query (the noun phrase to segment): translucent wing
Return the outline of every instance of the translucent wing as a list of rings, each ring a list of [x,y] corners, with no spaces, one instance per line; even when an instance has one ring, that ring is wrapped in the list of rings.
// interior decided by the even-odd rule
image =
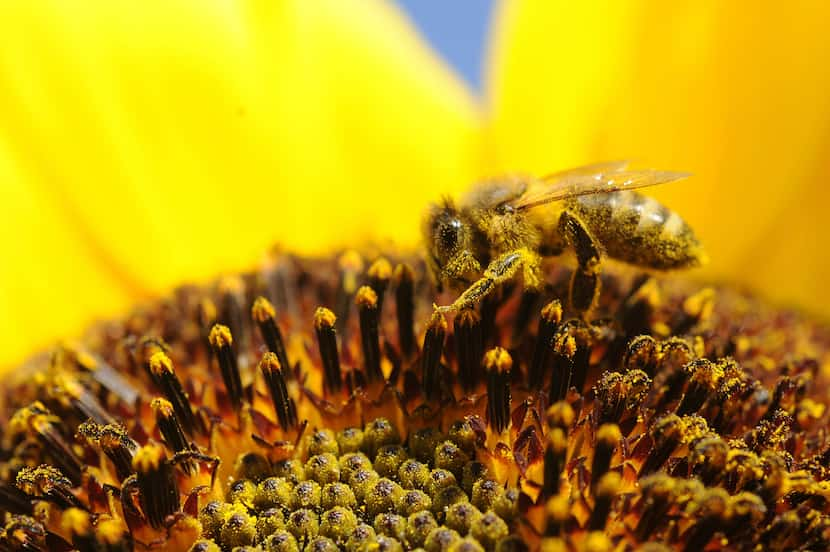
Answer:
[[[640,170],[614,170],[614,166],[624,166],[610,163],[591,167],[605,167],[606,171],[590,173],[586,172],[587,167],[553,174],[532,181],[525,192],[511,204],[516,209],[527,209],[549,203],[579,196],[637,189],[675,181],[688,177],[689,173],[648,169]]]
[[[613,161],[596,163],[551,173],[539,179],[541,181],[549,182],[556,179],[568,176],[584,176],[610,173],[623,171],[627,168],[630,162],[626,160]]]

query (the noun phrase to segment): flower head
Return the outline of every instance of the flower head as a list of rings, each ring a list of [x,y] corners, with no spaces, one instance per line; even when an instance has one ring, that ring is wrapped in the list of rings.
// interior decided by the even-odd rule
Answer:
[[[584,323],[558,302],[570,274],[560,266],[546,266],[546,289],[528,293],[513,285],[450,320],[430,310],[435,296],[423,263],[403,258],[365,263],[351,251],[338,258],[307,259],[275,254],[261,270],[203,287],[186,286],[118,321],[96,325],[79,344],[63,346],[31,367],[35,371],[4,386],[0,508],[7,513],[3,544],[37,550],[58,546],[227,550],[246,546],[269,550],[406,549],[491,551],[572,548],[601,551],[653,542],[694,551],[716,541],[737,548],[783,549],[827,546],[826,484],[826,370],[830,331],[797,314],[773,310],[754,298],[725,288],[701,288],[676,278],[659,281],[612,271],[605,278],[595,321]]]

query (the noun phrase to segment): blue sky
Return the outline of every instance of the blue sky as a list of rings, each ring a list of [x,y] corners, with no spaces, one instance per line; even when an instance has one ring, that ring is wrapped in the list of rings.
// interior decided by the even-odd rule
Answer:
[[[402,7],[433,46],[475,90],[481,91],[481,72],[484,49],[494,0],[397,0],[398,4]]]

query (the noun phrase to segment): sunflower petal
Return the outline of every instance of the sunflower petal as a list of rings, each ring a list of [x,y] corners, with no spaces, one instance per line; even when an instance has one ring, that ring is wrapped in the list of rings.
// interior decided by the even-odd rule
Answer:
[[[489,89],[493,111],[491,133],[493,151],[499,152],[497,167],[545,172],[594,160],[631,158],[644,165],[694,172],[694,179],[658,189],[653,194],[683,214],[698,231],[712,258],[709,276],[724,277],[753,286],[774,297],[815,308],[830,306],[830,294],[822,284],[830,275],[830,266],[814,245],[830,242],[830,227],[818,224],[819,207],[828,197],[825,184],[830,116],[830,75],[826,62],[830,53],[830,39],[824,29],[829,9],[816,4],[814,10],[799,10],[787,5],[757,11],[742,3],[644,3],[595,6],[589,4],[557,2],[504,3],[501,9]]]
[[[415,240],[420,210],[412,208],[453,183],[469,181],[477,163],[477,114],[470,94],[425,45],[397,10],[381,1],[270,2],[128,1],[96,0],[82,5],[61,2],[5,3],[0,8],[0,33],[5,38],[0,60],[0,135],[11,180],[11,197],[29,207],[29,224],[15,228],[23,214],[1,222],[4,233],[20,241],[11,272],[4,272],[0,285],[7,292],[3,326],[15,325],[25,308],[40,313],[47,302],[63,311],[53,327],[33,326],[4,346],[0,361],[15,359],[35,341],[67,332],[82,316],[114,314],[130,302],[181,281],[249,265],[276,240],[289,248],[316,251],[368,237],[394,236],[411,245]],[[53,260],[81,266],[82,278],[51,264]],[[53,273],[47,282],[32,275]],[[47,224],[37,213],[52,214]]]

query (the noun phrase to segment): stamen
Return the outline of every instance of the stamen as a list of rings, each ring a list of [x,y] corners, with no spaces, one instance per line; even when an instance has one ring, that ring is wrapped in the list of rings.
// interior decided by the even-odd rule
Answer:
[[[642,511],[634,532],[637,539],[641,542],[648,540],[652,534],[666,519],[666,515],[671,505],[676,484],[672,478],[662,473],[659,473],[640,479],[641,495],[641,505]]]
[[[682,306],[684,315],[674,326],[672,330],[672,334],[677,335],[682,335],[687,333],[701,322],[708,320],[713,312],[716,294],[713,288],[704,288],[685,299]]]
[[[660,369],[667,374],[658,403],[655,407],[656,412],[663,412],[671,403],[680,398],[688,374],[682,369],[695,359],[696,355],[691,345],[684,339],[673,337],[660,344]]]
[[[155,376],[159,389],[172,407],[185,433],[192,436],[196,431],[202,429],[193,410],[188,396],[174,370],[171,359],[163,352],[159,351],[152,356],[149,363],[152,372]]]
[[[319,349],[324,371],[324,386],[331,393],[339,392],[342,388],[342,382],[336,336],[334,325],[337,319],[332,311],[323,307],[318,307],[314,316],[314,325],[318,341]]]
[[[72,507],[83,508],[83,504],[78,500],[72,492],[73,483],[58,469],[50,465],[43,465],[35,468],[29,467],[22,468],[17,474],[15,481],[17,488],[31,496],[47,499],[61,508],[67,508]]]
[[[357,290],[355,299],[359,312],[359,321],[361,336],[361,341],[364,363],[364,368],[368,382],[372,383],[384,379],[380,364],[379,321],[380,308],[379,297],[371,287],[363,286]]]
[[[633,336],[651,333],[651,319],[661,300],[661,296],[657,281],[653,278],[646,278],[635,283],[635,287],[622,306],[620,316],[621,324],[627,336]]]
[[[248,336],[245,312],[243,308],[245,286],[241,278],[234,276],[222,278],[218,284],[218,288],[220,299],[220,308],[218,322],[227,327],[229,331],[238,341],[239,350],[247,350]]]
[[[32,433],[36,435],[58,468],[69,477],[72,482],[77,483],[81,482],[82,463],[64,437],[65,433],[62,429],[60,419],[52,414],[40,401],[35,401],[30,405],[17,411],[13,416],[9,425],[10,434],[24,433]]]
[[[364,269],[364,262],[360,254],[354,250],[348,250],[341,255],[338,259],[338,267],[340,271],[340,280],[335,299],[335,309],[336,317],[340,322],[340,327],[345,335],[349,327],[348,323],[351,310],[352,298],[359,286],[359,279]]]
[[[130,535],[125,532],[123,522],[118,519],[103,515],[98,516],[93,525],[93,516],[87,511],[76,508],[69,508],[62,513],[60,523],[63,533],[70,536],[73,548],[81,552],[127,552],[134,549],[134,544]]]
[[[377,307],[378,317],[381,317],[384,297],[392,276],[392,267],[387,259],[381,257],[372,263],[367,272],[369,286],[373,289],[377,296]]]
[[[545,533],[545,537],[556,537],[560,535],[565,524],[571,516],[571,505],[567,495],[562,494],[558,494],[547,500],[545,507],[546,518]]]
[[[591,348],[588,341],[584,337],[580,331],[575,336],[576,350],[572,357],[572,368],[570,385],[576,389],[578,393],[582,394],[584,390],[585,384],[590,366]]]
[[[511,399],[511,379],[512,359],[507,351],[500,347],[496,347],[485,353],[484,363],[488,379],[487,396],[488,400],[487,404],[488,420],[497,433],[503,432],[510,425]]]
[[[276,354],[269,352],[264,354],[259,366],[268,388],[274,405],[276,416],[283,431],[287,431],[294,428],[297,424],[297,416],[296,407],[293,399],[289,396],[280,363]]]
[[[770,401],[764,414],[761,420],[769,420],[782,408],[790,412],[794,409],[795,404],[799,398],[805,391],[805,383],[802,378],[785,376],[777,382]]]
[[[9,513],[21,515],[31,515],[33,512],[33,507],[31,497],[17,487],[4,482],[0,482],[0,509]]]
[[[213,355],[213,349],[210,343],[209,336],[211,330],[217,322],[217,309],[213,300],[208,297],[203,297],[199,303],[198,316],[198,322],[200,330],[200,336],[206,350],[210,359]]]
[[[209,337],[211,346],[218,360],[224,384],[233,409],[237,412],[241,410],[243,399],[243,390],[236,355],[232,348],[233,339],[230,329],[226,326],[219,324],[215,324],[211,330]]]
[[[422,351],[422,385],[425,397],[429,401],[440,400],[443,383],[441,375],[441,359],[448,325],[445,318],[441,313],[435,312],[428,323],[424,339]]]
[[[720,365],[713,363],[706,359],[699,359],[691,363],[684,368],[689,377],[686,392],[675,413],[681,416],[697,412],[710,394],[714,392],[723,376],[723,369]]]
[[[657,420],[653,425],[650,432],[652,437],[653,445],[651,450],[642,465],[639,474],[640,478],[650,474],[661,467],[679,445],[686,430],[686,424],[680,417],[675,414],[669,414]]]
[[[480,380],[480,369],[484,352],[484,347],[480,316],[472,309],[464,309],[454,318],[454,334],[458,367],[458,376],[462,389],[466,392],[472,392]]]
[[[176,454],[195,450],[195,447],[188,442],[177,416],[171,404],[166,400],[162,398],[156,398],[152,400],[150,405],[156,416],[156,424],[167,446]],[[193,475],[198,472],[198,465],[192,461],[187,460],[179,464],[183,471],[189,475]]]
[[[503,297],[508,295],[506,289],[510,284],[505,284],[502,288],[487,295],[480,301],[479,311],[481,319],[482,333],[485,346],[498,342],[498,334],[496,321],[496,317],[499,307],[502,305]]]
[[[570,387],[575,384],[575,367],[576,355],[580,348],[574,332],[580,323],[576,320],[569,320],[559,326],[553,338],[553,367],[551,379],[549,396],[551,401],[564,400]]]
[[[291,376],[291,365],[288,358],[282,334],[276,322],[276,313],[272,304],[264,297],[261,296],[256,298],[252,307],[252,317],[258,325],[264,341],[269,350],[276,355],[280,365],[283,370],[287,371],[289,380]]]
[[[180,510],[180,498],[173,469],[165,454],[164,449],[160,444],[151,442],[138,450],[133,459],[132,466],[136,474],[136,479],[139,495],[140,504],[146,518],[152,527],[157,528],[164,526],[165,519]]]
[[[75,379],[59,373],[54,376],[49,391],[50,395],[64,407],[76,411],[84,419],[91,419],[97,423],[102,424],[114,423],[113,419],[96,397],[91,393]]]
[[[597,423],[604,424],[615,422],[621,419],[625,405],[625,387],[622,374],[618,372],[604,372],[597,383],[594,391],[597,403]]]
[[[561,480],[565,466],[567,449],[567,434],[562,428],[553,428],[548,432],[547,439],[548,443],[545,451],[544,460],[544,475],[542,495],[546,497],[551,496],[559,492]]]
[[[725,472],[727,461],[729,454],[729,446],[722,438],[716,435],[711,435],[698,440],[694,445],[690,447],[688,462],[693,474],[694,474],[702,481],[704,485],[709,486],[716,484],[721,478]]]
[[[718,530],[722,529],[729,514],[730,496],[723,488],[712,488],[705,490],[703,495],[695,505],[700,517],[699,521],[684,534],[685,545],[683,549],[686,552],[692,552],[705,549],[707,544]]]
[[[114,465],[118,478],[122,481],[132,474],[132,459],[138,447],[137,443],[129,436],[123,427],[116,425],[107,425],[101,429],[98,439],[99,446]]]
[[[145,336],[140,341],[137,348],[136,362],[142,366],[155,387],[160,389],[161,385],[156,374],[151,370],[150,360],[154,355],[160,352],[167,353],[171,350],[165,342],[158,338],[149,336]]]
[[[596,437],[596,441],[591,468],[591,480],[592,488],[596,489],[596,485],[600,480],[609,470],[614,450],[620,442],[622,437],[619,427],[615,424],[604,424],[597,429]]]
[[[615,472],[608,472],[599,479],[596,486],[595,499],[595,503],[588,524],[589,531],[600,531],[604,529],[610,512],[612,503],[620,489],[621,483],[621,478],[619,474]]]
[[[395,289],[395,296],[398,336],[399,344],[401,352],[404,357],[411,357],[415,351],[414,315],[415,311],[414,302],[414,283],[415,277],[413,269],[408,264],[398,264],[394,271]]]
[[[651,381],[643,371],[634,369],[623,374],[616,372],[605,372],[594,387],[596,420],[598,424],[618,423],[625,434],[631,430],[636,422],[637,412],[642,402],[648,394],[651,388]]]
[[[544,383],[545,375],[549,370],[552,364],[554,339],[557,329],[562,318],[562,308],[559,300],[554,300],[543,307],[539,321],[535,347],[528,374],[528,384],[531,389],[540,390]]]
[[[181,425],[173,408],[170,402],[162,398],[157,397],[152,400],[150,404],[151,408],[155,414],[157,426],[167,446],[174,452],[183,452],[189,450],[190,447]]]
[[[129,379],[123,371],[116,369],[99,356],[73,347],[61,347],[55,356],[66,354],[70,357],[75,365],[82,373],[87,374],[95,381],[125,404],[134,405],[139,393],[135,383]]]
[[[521,300],[517,309],[513,324],[510,342],[512,348],[519,346],[522,338],[528,331],[531,319],[538,308],[538,304],[541,298],[541,293],[537,291],[525,290],[521,296]]]
[[[623,366],[626,371],[637,369],[644,371],[650,377],[654,377],[659,355],[659,346],[655,339],[648,335],[641,335],[631,340],[626,351],[623,361]]]
[[[567,439],[569,430],[574,421],[575,414],[572,408],[567,402],[559,401],[548,408],[546,413],[548,429],[547,439],[548,443],[545,452],[543,470],[543,485],[541,495],[545,497],[552,497],[559,492],[561,477],[565,467],[567,451]]]

